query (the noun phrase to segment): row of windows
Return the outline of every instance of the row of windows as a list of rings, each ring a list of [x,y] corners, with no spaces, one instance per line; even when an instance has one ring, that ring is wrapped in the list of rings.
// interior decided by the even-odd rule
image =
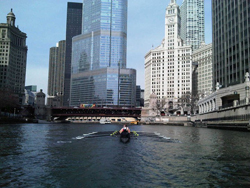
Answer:
[[[0,56],[8,56],[8,53],[0,53]]]
[[[10,47],[7,45],[2,45],[4,46],[0,46],[0,49],[3,48],[1,49],[8,48]]]
[[[161,55],[161,54],[164,55],[164,52],[160,53],[153,53],[152,56]]]
[[[9,45],[9,42],[0,42],[0,45]]]
[[[170,9],[169,11],[168,9],[168,14],[174,14],[175,13],[175,9]]]

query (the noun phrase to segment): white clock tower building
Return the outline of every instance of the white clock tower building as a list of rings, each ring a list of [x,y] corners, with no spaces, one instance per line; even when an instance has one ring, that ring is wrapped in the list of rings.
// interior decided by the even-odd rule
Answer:
[[[153,93],[157,95],[158,100],[166,102],[165,108],[171,113],[179,114],[188,113],[190,112],[185,112],[184,106],[182,103],[183,97],[191,94],[192,84],[192,64],[191,55],[192,51],[191,46],[186,46],[180,36],[181,28],[181,20],[179,7],[176,3],[176,0],[171,0],[169,4],[166,9],[165,22],[165,37],[160,45],[156,48],[149,51],[145,56],[145,107],[149,106],[149,96]]]

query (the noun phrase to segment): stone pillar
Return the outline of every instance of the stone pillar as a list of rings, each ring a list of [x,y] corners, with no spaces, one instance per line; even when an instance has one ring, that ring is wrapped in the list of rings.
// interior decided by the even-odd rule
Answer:
[[[249,103],[249,86],[247,86],[245,87],[246,93],[246,105],[250,104]]]
[[[250,73],[246,72],[245,77],[245,82],[247,86],[245,87],[246,93],[246,105],[250,104],[249,103],[249,85],[248,87],[249,79],[249,74]]]
[[[238,100],[234,100],[233,102],[233,106],[236,107],[237,105]]]

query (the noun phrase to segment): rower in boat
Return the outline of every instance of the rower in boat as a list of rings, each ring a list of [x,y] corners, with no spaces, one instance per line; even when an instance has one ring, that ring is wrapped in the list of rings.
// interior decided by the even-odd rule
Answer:
[[[120,141],[125,143],[129,142],[130,138],[130,130],[127,125],[124,125],[122,129],[119,131],[120,135]]]

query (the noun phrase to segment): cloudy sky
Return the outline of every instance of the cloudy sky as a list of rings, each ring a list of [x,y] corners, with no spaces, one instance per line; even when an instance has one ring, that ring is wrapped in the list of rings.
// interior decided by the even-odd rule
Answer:
[[[28,37],[27,40],[28,52],[26,78],[26,85],[37,85],[38,90],[41,89],[47,94],[49,58],[49,49],[57,44],[57,42],[66,38],[66,22],[67,4],[68,0],[0,0],[0,23],[6,23],[6,16],[12,8],[16,18],[16,23],[21,31],[26,33]],[[171,0],[128,0],[128,16],[127,51],[127,68],[133,68],[137,70],[137,85],[141,85],[141,88],[144,88],[144,55],[153,47],[151,46],[157,47],[161,42],[164,37],[165,10],[170,1]],[[205,43],[212,43],[211,5],[211,0],[204,0],[205,6]],[[183,0],[177,0],[177,4],[180,6]],[[82,2],[82,0],[75,0],[69,2]]]

